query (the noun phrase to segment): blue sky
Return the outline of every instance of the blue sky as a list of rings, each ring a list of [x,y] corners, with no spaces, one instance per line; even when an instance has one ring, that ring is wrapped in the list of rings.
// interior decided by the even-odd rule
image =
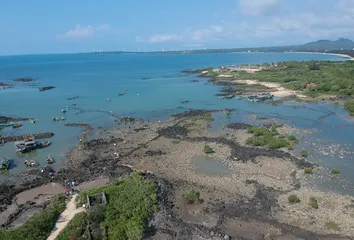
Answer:
[[[156,0],[131,0],[127,1],[111,0],[94,1],[90,0],[63,0],[59,1],[37,0],[32,1],[24,0],[0,1],[0,54],[64,53],[75,52],[85,52],[94,50],[122,50],[131,51],[185,49],[222,48],[283,45],[301,43],[321,39],[335,39],[341,37],[354,38],[354,0],[212,0],[180,0],[176,1]]]

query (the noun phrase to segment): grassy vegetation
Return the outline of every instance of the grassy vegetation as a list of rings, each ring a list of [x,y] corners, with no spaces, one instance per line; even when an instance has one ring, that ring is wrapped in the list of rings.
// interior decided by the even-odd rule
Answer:
[[[203,120],[207,121],[208,122],[213,122],[215,120],[212,116],[212,113],[210,112],[208,112],[203,115]]]
[[[39,212],[33,216],[30,220],[20,227],[11,229],[5,230],[0,231],[0,239],[13,240],[29,240],[34,239],[39,240],[43,240],[47,239],[54,227],[59,216],[62,211],[64,211],[66,206],[64,196],[60,195],[62,196],[57,197],[48,204],[43,211]]]
[[[291,89],[304,91],[304,94],[311,96],[311,94],[316,93],[319,95],[330,94],[341,96],[354,96],[354,83],[351,78],[354,74],[354,63],[351,61],[341,62],[319,61],[312,61],[302,62],[290,61],[288,62],[280,62],[276,65],[271,66],[267,69],[250,74],[245,71],[241,71],[237,73],[239,79],[252,79],[262,81],[281,83],[283,87]],[[306,87],[306,83],[315,83],[316,86]]]
[[[183,201],[187,204],[189,204],[202,203],[203,201],[200,197],[200,193],[195,191],[196,190],[190,190],[190,191],[183,193],[182,196]]]
[[[205,152],[203,153],[210,154],[215,153],[215,152],[209,145],[205,144],[204,147],[203,151]]]
[[[348,111],[351,116],[354,116],[354,101],[346,101],[344,104],[344,108]]]
[[[332,174],[340,174],[340,170],[337,168],[333,168],[331,171]]]
[[[339,231],[341,230],[340,226],[335,222],[334,221],[330,221],[325,223],[325,227],[330,230]]]
[[[91,224],[99,225],[101,230],[103,239],[131,240],[142,239],[146,223],[153,212],[158,210],[157,199],[157,185],[152,181],[146,179],[138,173],[135,173],[125,179],[104,187],[96,188],[80,193],[79,200],[80,204],[86,203],[86,199],[87,195],[91,195],[103,192],[106,194],[108,204],[91,214],[87,215],[86,218]],[[77,235],[80,230],[82,235],[83,218],[85,217],[84,215],[77,218],[75,222],[70,226],[78,226],[78,230],[74,227],[67,229],[66,237],[72,234],[76,236],[76,239],[79,239]]]
[[[317,209],[318,209],[318,204],[317,200],[313,197],[310,198],[312,208]]]
[[[308,156],[308,155],[307,151],[304,150],[300,152],[301,157],[305,157],[304,158]]]
[[[311,168],[304,168],[304,173],[307,174],[312,174],[313,173],[313,169]]]
[[[291,203],[299,203],[300,201],[300,199],[296,196],[298,195],[291,195],[289,196],[288,197],[288,201]]]
[[[273,126],[269,129],[265,127],[249,127],[248,130],[249,133],[253,133],[253,137],[249,138],[246,143],[249,145],[256,146],[263,146],[267,147],[271,149],[276,149],[286,147],[291,147],[291,142],[284,136],[279,134],[276,129],[276,126]]]

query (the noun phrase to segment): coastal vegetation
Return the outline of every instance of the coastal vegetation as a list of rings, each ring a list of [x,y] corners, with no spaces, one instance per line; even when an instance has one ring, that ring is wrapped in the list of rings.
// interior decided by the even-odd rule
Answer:
[[[203,201],[200,197],[200,193],[194,190],[189,190],[191,191],[188,191],[182,194],[182,198],[185,203],[188,204],[202,203]]]
[[[340,174],[340,170],[337,168],[333,168],[331,171],[332,174]]]
[[[213,150],[214,149],[209,146],[210,145],[205,144],[204,147],[203,152],[204,150],[204,153],[208,154],[212,154],[216,152]]]
[[[263,66],[263,70],[252,73],[249,73],[245,71],[237,71],[236,75],[238,79],[243,80],[243,79],[248,80],[249,79],[268,82],[274,82],[282,84],[283,87],[294,90],[300,91],[304,94],[310,97],[316,97],[322,95],[349,96],[354,96],[354,82],[351,80],[354,73],[354,65],[353,61],[338,62],[324,61],[312,61],[302,62],[290,61],[288,62],[280,62],[277,64],[268,64]]]
[[[213,122],[215,120],[212,116],[212,113],[211,112],[207,112],[203,115],[203,119],[208,122]]]
[[[352,100],[350,101],[348,101],[344,102],[344,108],[348,111],[351,116],[354,116],[354,101]]]
[[[316,198],[312,197],[310,199],[312,208],[317,209],[318,209],[318,203]]]
[[[311,168],[304,168],[304,173],[307,174],[312,174],[313,173],[313,169]]]
[[[36,214],[27,222],[23,225],[19,227],[11,229],[5,230],[0,230],[0,239],[13,240],[35,239],[42,240],[46,240],[52,231],[61,212],[65,210],[66,205],[64,196],[60,195],[53,200],[41,211]]]
[[[277,130],[275,125],[273,125],[270,129],[265,127],[250,127],[248,128],[248,132],[253,134],[253,137],[249,138],[246,143],[249,145],[254,146],[263,146],[267,147],[271,149],[276,149],[286,147],[290,147],[297,142],[296,138],[288,136],[288,137],[279,134]]]
[[[288,197],[288,201],[291,203],[299,203],[300,201],[300,199],[296,196],[298,195],[291,195],[289,196]]]
[[[306,158],[308,155],[307,151],[304,150],[300,152],[301,157]]]
[[[153,212],[158,210],[157,199],[157,186],[152,180],[148,180],[138,173],[134,173],[125,179],[117,181],[108,186],[90,189],[84,192],[81,192],[78,200],[80,204],[86,204],[87,195],[92,195],[104,192],[108,201],[106,205],[101,208],[99,208],[92,214],[86,215],[82,215],[76,218],[74,223],[68,225],[66,229],[66,236],[78,234],[73,226],[83,224],[83,218],[87,218],[84,220],[89,223],[90,231],[101,231],[104,239],[115,239],[119,240],[134,239],[141,239],[143,235],[145,225]],[[83,228],[79,227],[81,230],[81,235]],[[99,229],[93,229],[99,226]]]

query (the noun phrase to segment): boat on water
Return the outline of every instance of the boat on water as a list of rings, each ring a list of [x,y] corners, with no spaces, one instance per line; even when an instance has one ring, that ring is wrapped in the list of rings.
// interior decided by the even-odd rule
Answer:
[[[16,124],[14,124],[13,123],[12,128],[18,128],[22,127],[22,124],[18,124],[20,123]]]
[[[24,163],[26,167],[35,167],[39,165],[35,160],[26,160],[28,159],[24,160]]]
[[[65,113],[67,111],[65,109],[61,109],[61,112]]]
[[[107,101],[111,101],[111,99],[109,98],[107,98]]]
[[[49,154],[46,159],[48,164],[53,164],[54,162],[54,160]]]
[[[62,115],[61,120],[65,121],[63,120],[65,120],[67,119],[63,116]]]
[[[235,97],[235,95],[228,95],[223,97],[225,99],[231,99]]]
[[[3,158],[1,159],[0,160],[0,170],[9,170],[10,166],[10,160],[7,158]]]
[[[36,145],[40,148],[43,148],[48,147],[51,143],[51,141],[47,140],[48,141],[40,142]]]
[[[17,153],[24,153],[29,152],[37,147],[37,145],[33,136],[29,135],[31,136],[24,137],[26,138],[22,141],[17,141],[14,143],[15,147]]]
[[[54,121],[58,121],[59,120],[58,117],[53,117],[52,120]]]

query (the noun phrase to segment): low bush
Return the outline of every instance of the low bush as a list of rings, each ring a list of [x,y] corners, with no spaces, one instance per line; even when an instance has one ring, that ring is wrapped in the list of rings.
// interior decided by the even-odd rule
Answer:
[[[288,138],[290,141],[296,141],[297,140],[295,135],[289,135]]]
[[[288,197],[288,201],[291,203],[299,203],[300,201],[300,199],[296,196],[298,195],[291,195],[289,196]]]
[[[333,168],[331,171],[332,174],[340,174],[340,170],[337,168]]]
[[[313,197],[311,197],[310,200],[311,200],[311,204],[312,208],[317,209],[318,209],[318,204],[317,200]]]
[[[182,194],[182,198],[183,200],[186,204],[190,204],[201,203],[202,201],[200,197],[200,193],[195,191],[196,190],[192,190],[187,192],[186,192]]]
[[[303,150],[303,152],[302,150],[300,154],[302,158],[303,156],[304,158],[308,156],[308,155],[307,151]]]
[[[249,127],[248,130],[249,133],[253,133],[254,136],[248,139],[246,142],[248,145],[257,146],[263,146],[267,147],[271,149],[276,149],[286,147],[290,147],[291,145],[285,136],[279,135],[279,134],[276,129],[276,128],[275,124],[270,129],[263,127]]]
[[[354,101],[347,101],[344,103],[344,107],[349,113],[349,114],[353,116],[354,114]]]
[[[312,174],[313,173],[313,169],[311,168],[304,168],[304,173],[307,174]]]
[[[215,153],[215,152],[209,145],[205,144],[204,147],[203,151],[205,152],[203,153],[210,154]]]
[[[212,116],[212,113],[210,112],[208,112],[203,115],[203,119],[208,122],[213,122],[215,120]]]
[[[52,231],[61,212],[65,210],[66,205],[64,196],[60,195],[53,200],[46,206],[44,210],[41,211],[36,214],[27,222],[23,225],[19,227],[0,231],[0,239],[13,240],[23,240],[27,239],[46,240]]]

